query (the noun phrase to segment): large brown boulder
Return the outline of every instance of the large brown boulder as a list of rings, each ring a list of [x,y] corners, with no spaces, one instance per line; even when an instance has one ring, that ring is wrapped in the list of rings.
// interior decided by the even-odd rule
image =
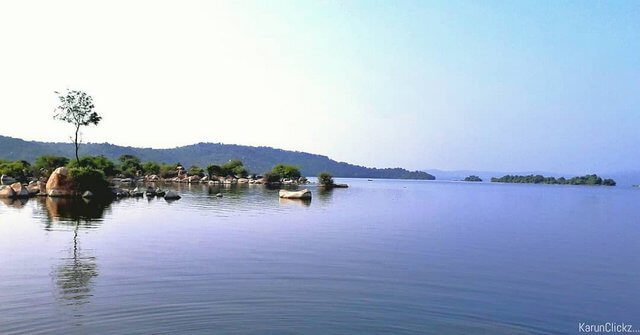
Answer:
[[[46,187],[46,194],[51,197],[67,197],[74,196],[75,192],[73,184],[69,175],[68,169],[64,167],[59,167],[52,173],[47,182]]]
[[[25,198],[29,197],[29,193],[26,187],[21,184],[22,183],[17,182],[15,183],[14,183],[10,186],[13,190],[15,193],[15,197],[20,198]]]
[[[15,198],[15,192],[12,188],[12,187],[5,185],[1,185],[0,188],[0,198]]]

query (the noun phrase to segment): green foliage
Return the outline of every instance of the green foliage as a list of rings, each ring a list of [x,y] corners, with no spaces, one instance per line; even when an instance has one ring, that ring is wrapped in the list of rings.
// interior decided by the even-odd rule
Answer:
[[[471,182],[482,182],[482,179],[479,177],[475,175],[472,175],[465,178],[464,181]]]
[[[0,161],[0,175],[7,175],[12,177],[22,182],[26,181],[27,177],[31,176],[32,172],[30,163],[25,161]]]
[[[267,172],[263,175],[263,179],[268,183],[276,183],[280,182],[281,178],[282,177],[278,174],[273,172]]]
[[[327,186],[331,186],[334,184],[333,177],[330,173],[326,172],[320,172],[317,177],[318,178],[318,182],[320,185]]]
[[[287,178],[290,179],[297,179],[301,177],[301,174],[299,168],[295,166],[282,164],[277,164],[279,165],[274,166],[271,171],[272,172],[280,176],[281,179]]]
[[[221,167],[221,175],[226,176],[235,176],[244,178],[248,176],[248,170],[244,166],[243,162],[239,160],[232,160],[223,164]]]
[[[558,178],[550,177],[545,177],[541,175],[517,176],[519,175],[507,175],[500,178],[492,177],[491,182],[514,183],[523,183],[546,184],[578,185],[594,185],[615,186],[616,182],[611,179],[603,179],[595,174],[581,176],[568,179],[562,177]]]
[[[213,178],[216,176],[222,176],[222,169],[219,165],[209,164],[206,169],[208,174],[209,178]]]
[[[141,160],[137,157],[133,155],[127,154],[123,154],[118,159],[120,162],[120,169],[122,173],[127,177],[132,177],[136,176],[138,171],[142,171],[143,169],[141,164]]]
[[[74,140],[76,161],[79,161],[78,153],[79,139],[78,135],[81,126],[96,125],[103,119],[93,110],[95,108],[92,97],[85,92],[73,90],[67,90],[66,94],[60,94],[59,92],[55,92],[58,96],[60,103],[55,110],[54,118],[71,124],[75,127],[75,135]]]
[[[93,169],[102,171],[105,175],[111,177],[116,175],[119,171],[115,164],[110,160],[104,156],[100,155],[101,156],[84,156],[79,158],[79,161],[73,161],[68,164],[68,168],[74,168],[85,167]]]
[[[192,176],[196,176],[203,177],[204,175],[204,170],[201,168],[195,165],[192,165],[187,171],[187,175]]]
[[[172,178],[177,176],[177,165],[167,164],[162,164],[160,167],[159,176],[163,178]]]
[[[161,165],[155,162],[146,162],[142,164],[142,169],[145,175],[151,175],[151,174],[155,175],[159,175],[161,170]]]
[[[69,159],[61,156],[45,155],[46,156],[41,156],[36,159],[34,165],[34,169],[38,171],[45,176],[49,176],[56,168],[65,166],[69,163]]]
[[[97,169],[83,166],[84,167],[73,167],[69,169],[69,175],[76,188],[76,190],[82,193],[89,191],[97,195],[100,194],[106,194],[108,191],[109,184],[103,172]]]

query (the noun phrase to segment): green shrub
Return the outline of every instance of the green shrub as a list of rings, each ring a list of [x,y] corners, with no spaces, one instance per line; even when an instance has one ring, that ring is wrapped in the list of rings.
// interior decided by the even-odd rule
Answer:
[[[46,156],[41,156],[37,158],[34,164],[34,168],[41,174],[45,176],[49,176],[56,168],[65,166],[69,163],[69,159],[61,156],[45,155]]]
[[[68,165],[69,168],[75,168],[82,167],[94,169],[102,171],[106,176],[115,176],[119,171],[115,164],[110,160],[104,156],[100,155],[98,156],[86,156],[80,157],[79,162],[79,166],[77,161],[71,161]]]
[[[232,160],[223,164],[221,167],[221,172],[220,172],[222,176],[236,176],[244,178],[244,177],[248,176],[248,170],[244,166],[242,161],[238,160]]]
[[[145,175],[152,175],[150,174],[156,175],[160,174],[161,166],[161,165],[155,162],[144,162],[146,163],[142,164],[142,169]]]
[[[27,177],[32,176],[31,165],[26,161],[0,161],[0,175],[4,174],[12,177],[22,182],[26,181]]]
[[[297,179],[301,177],[301,174],[299,168],[295,166],[282,164],[278,164],[272,168],[272,172],[278,174],[282,179],[286,178],[293,179]]]
[[[322,172],[317,175],[318,180],[318,183],[321,185],[327,186],[331,186],[334,184],[333,177],[330,173],[326,172]]]
[[[281,178],[279,174],[272,172],[268,172],[264,174],[263,179],[268,183],[276,183],[280,182]]]
[[[69,175],[75,186],[76,190],[82,193],[89,191],[97,195],[100,194],[106,194],[108,191],[109,184],[103,172],[94,168],[86,167],[75,167],[69,169]]]
[[[211,164],[207,166],[207,171],[209,178],[213,178],[216,176],[222,176],[222,168],[218,165]]]

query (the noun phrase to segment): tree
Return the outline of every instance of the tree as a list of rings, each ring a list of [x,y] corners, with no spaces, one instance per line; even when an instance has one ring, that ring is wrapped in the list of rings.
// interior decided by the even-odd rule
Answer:
[[[149,161],[150,162],[146,162],[142,165],[142,169],[145,174],[149,175],[154,174],[152,175],[156,175],[160,174],[161,169],[161,165],[155,162]]]
[[[324,186],[329,187],[333,186],[334,183],[333,178],[331,174],[327,172],[322,172],[318,174],[318,181],[320,185]]]
[[[71,124],[75,127],[75,137],[72,138],[75,146],[75,154],[76,160],[79,165],[80,161],[78,154],[79,144],[79,137],[80,127],[91,125],[91,124],[96,125],[101,121],[102,117],[97,114],[93,109],[95,108],[92,97],[85,92],[73,90],[67,90],[66,94],[63,95],[56,91],[60,104],[55,110],[54,119],[61,120]]]
[[[295,166],[282,164],[278,164],[272,168],[272,172],[277,174],[282,178],[297,179],[301,177],[300,169]]]
[[[119,156],[118,160],[122,163],[120,168],[122,172],[125,176],[130,177],[136,176],[138,171],[142,170],[141,162],[139,158],[135,156],[127,154]]]
[[[221,167],[222,171],[221,172],[222,175],[227,176],[231,175],[232,176],[246,177],[248,175],[248,171],[247,170],[244,166],[242,161],[238,160],[232,160],[223,164]]]
[[[222,174],[222,169],[220,166],[212,164],[209,164],[206,169],[208,174],[209,178],[213,178],[216,176],[221,176]]]
[[[37,158],[33,167],[42,173],[46,176],[49,176],[56,168],[65,166],[69,163],[69,159],[61,156],[45,155],[46,156],[41,156]]]

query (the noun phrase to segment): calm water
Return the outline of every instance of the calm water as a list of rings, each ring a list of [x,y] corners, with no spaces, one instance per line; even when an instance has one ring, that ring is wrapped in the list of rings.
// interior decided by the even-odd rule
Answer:
[[[640,190],[627,188],[480,184],[445,182],[343,180],[352,187],[321,193],[314,188],[312,202],[280,201],[275,191],[256,186],[214,189],[199,185],[179,188],[184,198],[171,204],[162,199],[125,199],[108,205],[61,202],[42,199],[0,204],[0,334],[187,334],[210,333],[271,334],[361,334],[386,333],[409,334],[517,334],[578,333],[578,322],[627,322],[640,328]],[[213,196],[222,191],[224,198]]]

